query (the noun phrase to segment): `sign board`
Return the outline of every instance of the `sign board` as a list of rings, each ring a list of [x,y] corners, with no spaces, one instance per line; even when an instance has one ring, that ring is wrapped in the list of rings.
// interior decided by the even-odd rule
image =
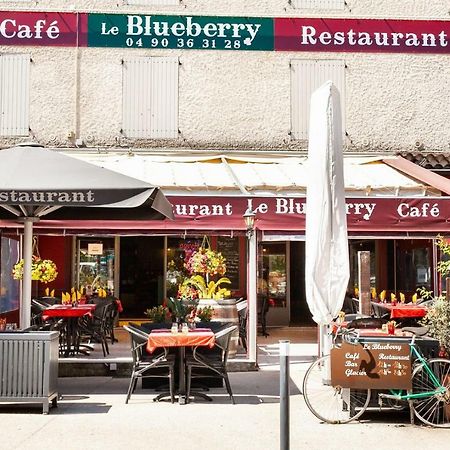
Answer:
[[[226,50],[273,50],[273,19],[269,18],[245,17],[231,17],[163,15],[108,14],[89,14],[88,21],[88,47],[166,48],[171,49]]]
[[[88,254],[91,255],[102,255],[103,253],[103,243],[88,243]]]
[[[274,18],[274,38],[276,51],[337,52],[366,52],[450,54],[449,35],[450,21],[405,20],[385,19],[288,18]]]
[[[408,343],[397,343],[393,340],[389,342],[371,342],[354,345],[344,342],[340,348],[331,349],[331,381],[333,386],[340,386],[345,388],[364,389],[412,389],[410,348]]]
[[[239,197],[223,195],[219,197],[209,196],[167,196],[173,207],[176,221],[161,221],[154,226],[163,228],[196,229],[245,229],[242,217],[246,210],[250,209],[256,212],[256,227],[261,230],[273,230],[300,231],[305,230],[306,198],[281,196],[275,197]],[[364,232],[384,231],[391,232],[417,231],[420,227],[420,231],[438,232],[443,229],[447,229],[450,215],[450,202],[449,198],[366,197],[347,197],[346,202],[347,226],[349,231]]]
[[[239,267],[240,260],[239,237],[229,237],[219,236],[217,239],[217,250],[222,253],[225,259],[226,267],[226,272],[224,276],[229,278],[232,284],[223,284],[222,287],[233,290],[238,290],[240,286],[240,265]]]
[[[367,52],[445,54],[450,54],[450,20],[414,20],[343,18],[251,17],[137,14],[109,14],[74,12],[20,11],[4,11],[0,12],[0,44],[34,46],[160,48],[188,50],[275,51],[318,52]]]

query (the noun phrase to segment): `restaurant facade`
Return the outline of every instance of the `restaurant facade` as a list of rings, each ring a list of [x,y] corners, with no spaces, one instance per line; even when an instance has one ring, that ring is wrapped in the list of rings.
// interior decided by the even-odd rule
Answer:
[[[362,249],[371,251],[372,286],[411,295],[419,285],[438,292],[440,282],[434,269],[439,258],[433,238],[448,231],[448,184],[395,157],[396,152],[419,151],[446,153],[450,139],[448,124],[450,28],[446,1],[417,1],[407,8],[386,0],[376,2],[349,0],[241,1],[173,0],[79,1],[75,7],[61,1],[38,1],[3,2],[0,14],[0,76],[3,88],[1,92],[0,144],[3,149],[29,140],[160,186],[174,205],[175,220],[158,223],[93,223],[41,222],[36,225],[40,254],[56,261],[61,272],[53,287],[59,292],[99,277],[108,289],[122,299],[127,317],[142,317],[143,311],[173,293],[173,285],[185,251],[210,236],[211,245],[227,255],[233,297],[247,296],[250,282],[253,297],[258,277],[266,277],[270,294],[269,325],[308,324],[311,319],[305,302],[303,277],[305,185],[308,174],[305,158],[308,138],[309,100],[312,91],[330,78],[341,92],[345,156],[350,161],[345,170],[352,274],[349,289],[353,289],[357,275],[356,253]],[[15,310],[20,294],[19,285],[10,278],[10,267],[20,258],[20,225],[2,223],[1,299],[3,312]],[[249,208],[257,214],[253,233],[247,231],[242,217]],[[249,251],[257,266],[249,264]]]

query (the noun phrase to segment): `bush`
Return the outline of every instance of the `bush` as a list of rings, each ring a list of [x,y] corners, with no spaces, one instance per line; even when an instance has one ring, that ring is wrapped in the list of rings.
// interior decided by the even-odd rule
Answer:
[[[440,345],[444,347],[450,353],[450,303],[445,297],[441,296],[436,299],[433,305],[429,307],[427,314],[422,320],[421,323],[429,328],[429,334],[433,337],[439,340]]]

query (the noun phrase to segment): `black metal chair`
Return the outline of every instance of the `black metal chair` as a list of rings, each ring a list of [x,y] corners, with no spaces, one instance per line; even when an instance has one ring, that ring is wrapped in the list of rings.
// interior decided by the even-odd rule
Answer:
[[[190,395],[192,380],[196,378],[221,377],[225,383],[227,391],[233,404],[235,403],[228,376],[227,369],[227,364],[230,342],[233,332],[237,329],[236,325],[225,328],[215,334],[215,344],[214,348],[209,350],[204,347],[198,346],[194,348],[191,355],[186,355],[187,381],[186,397],[188,403]]]
[[[131,349],[133,361],[132,373],[125,403],[127,404],[136,387],[138,379],[157,377],[161,377],[161,371],[167,371],[169,379],[169,390],[172,403],[174,403],[175,397],[175,356],[168,353],[167,349],[163,349],[159,352],[152,355],[146,352],[146,347],[148,340],[148,333],[131,325],[124,326],[130,335],[131,341]]]
[[[111,302],[102,302],[97,304],[97,305],[91,316],[86,315],[80,320],[79,329],[80,327],[81,340],[85,339],[89,343],[96,342],[101,344],[104,357],[109,354],[109,349],[107,339],[109,331],[108,330],[108,321],[111,315],[111,310],[113,307]]]
[[[373,302],[372,300],[371,305],[374,317],[379,318],[389,318],[390,314],[389,311],[382,307],[376,302]]]
[[[247,351],[247,330],[248,308],[248,304],[247,300],[242,300],[236,304],[238,312],[239,328],[239,341],[243,348]]]

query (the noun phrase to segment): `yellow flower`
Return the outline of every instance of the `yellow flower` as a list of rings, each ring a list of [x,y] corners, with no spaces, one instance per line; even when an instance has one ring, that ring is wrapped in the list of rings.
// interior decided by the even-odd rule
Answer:
[[[383,301],[385,300],[386,294],[386,290],[382,290],[380,294],[380,300]]]

